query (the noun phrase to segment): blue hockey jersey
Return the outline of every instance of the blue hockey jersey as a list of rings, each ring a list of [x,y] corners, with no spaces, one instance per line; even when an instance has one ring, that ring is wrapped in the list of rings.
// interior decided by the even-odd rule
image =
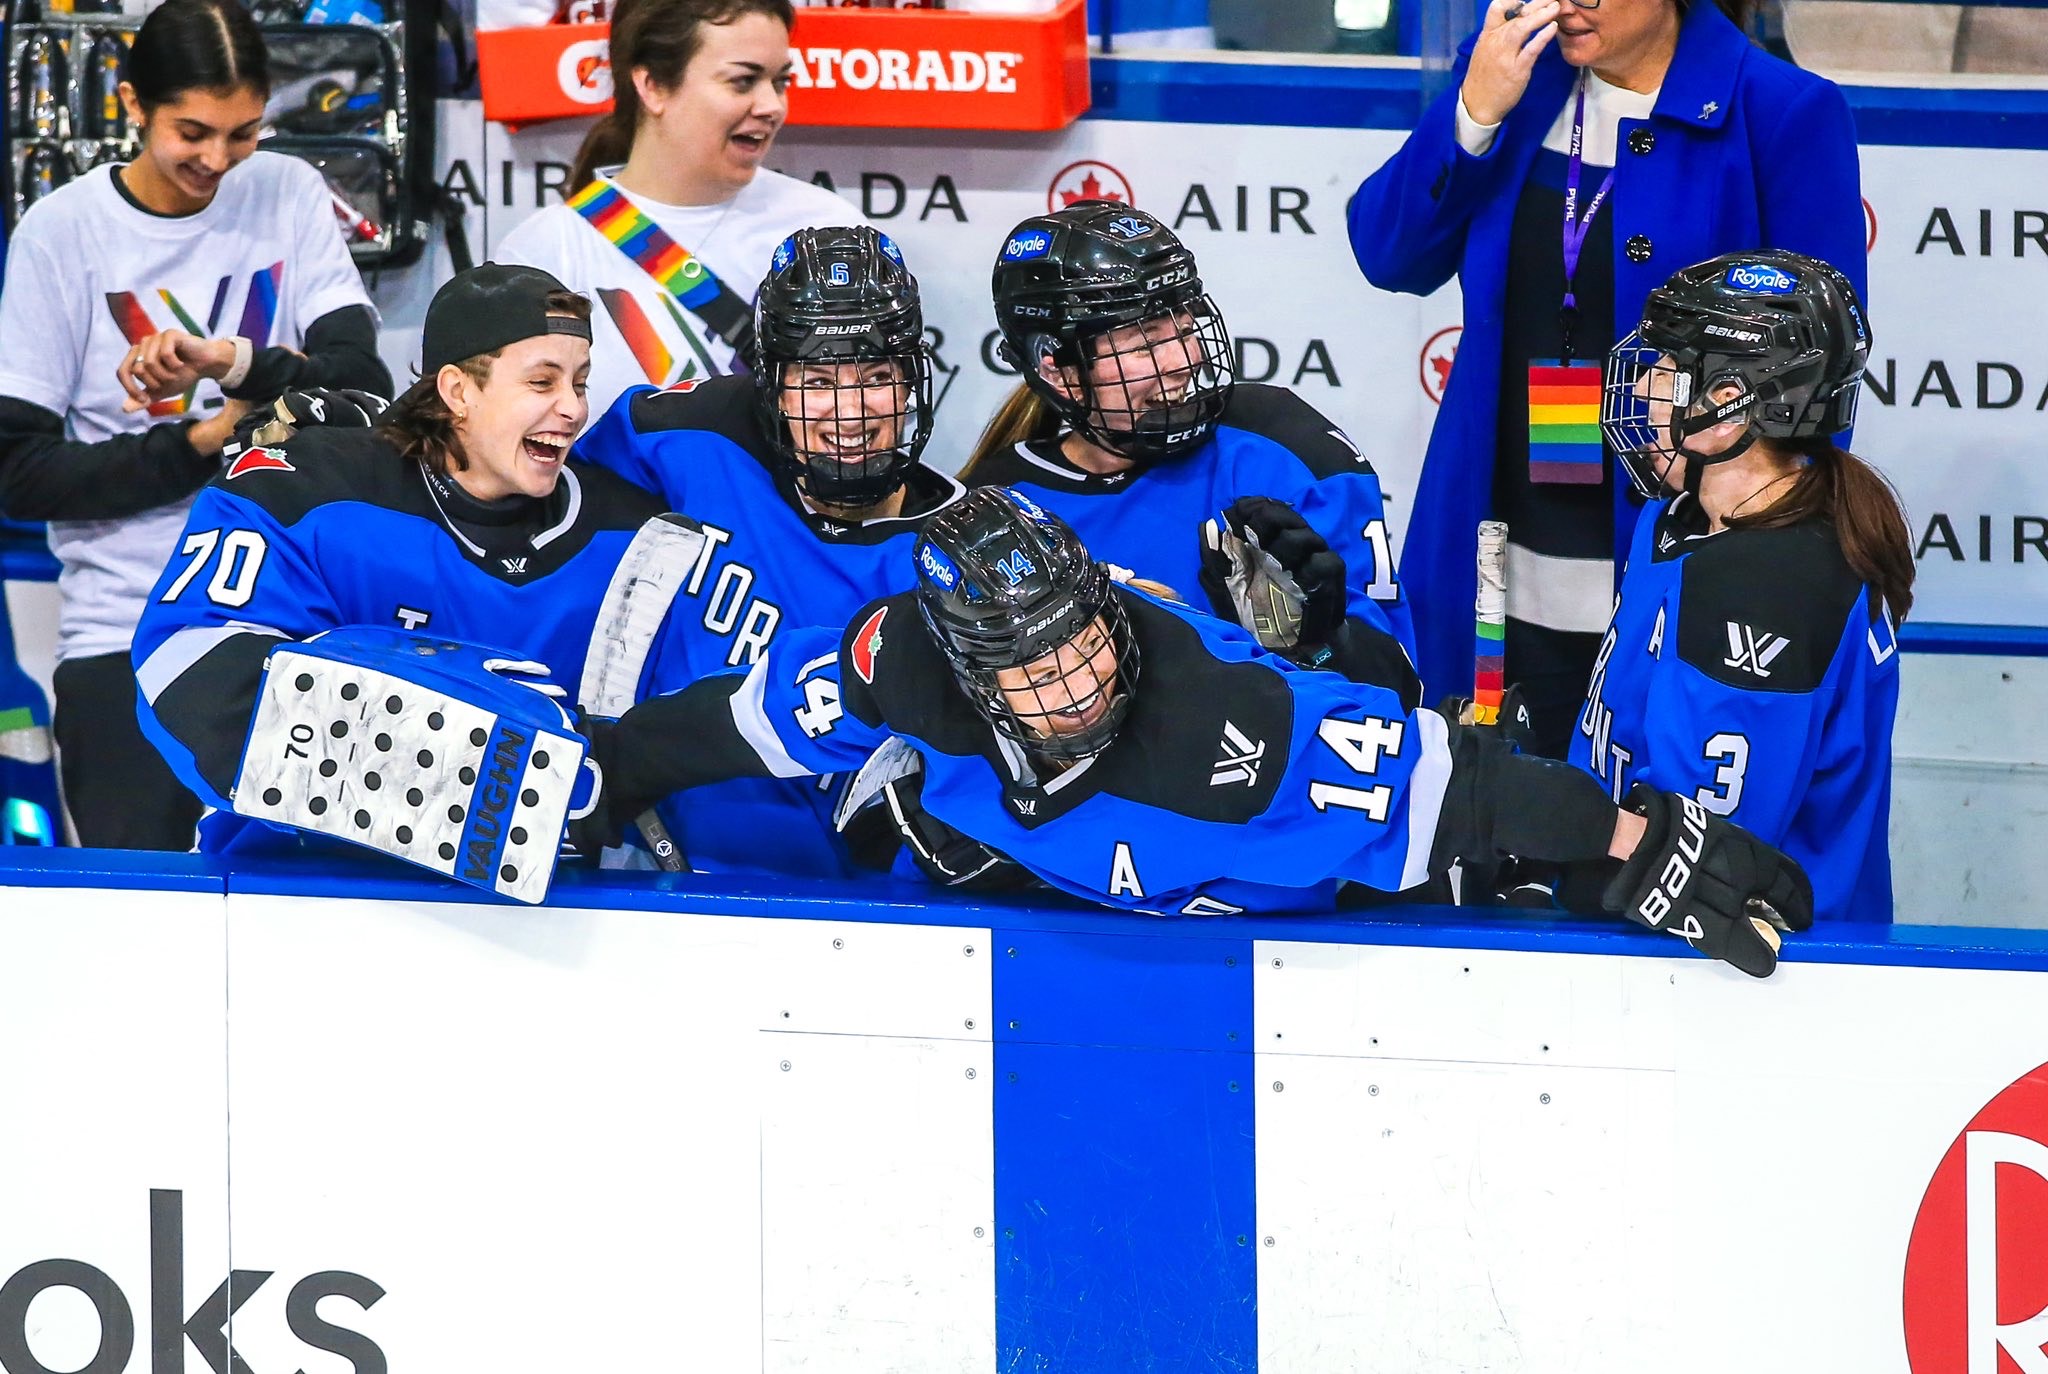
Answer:
[[[924,516],[957,498],[963,489],[951,479],[921,466],[909,470],[903,517],[850,524],[808,511],[771,453],[754,405],[754,383],[746,376],[728,376],[666,390],[630,389],[578,442],[578,455],[615,471],[701,523],[710,541],[671,613],[667,647],[653,691],[674,691],[707,674],[754,663],[781,631],[807,626],[842,627],[868,600],[911,584],[910,548]],[[741,779],[677,795],[661,811],[695,869],[713,872],[763,872],[826,877],[870,876],[852,866],[830,822],[836,780]]]
[[[1290,503],[1346,563],[1349,581],[1348,614],[1394,637],[1412,662],[1415,642],[1409,604],[1397,577],[1377,474],[1340,428],[1284,387],[1239,383],[1212,437],[1193,453],[1121,473],[1091,474],[1074,467],[1061,453],[1058,441],[1028,442],[989,455],[964,474],[971,484],[1013,486],[1070,524],[1094,557],[1122,566],[1199,604],[1202,525],[1241,497],[1264,496]]]
[[[1636,780],[1695,799],[1799,860],[1813,882],[1816,918],[1888,922],[1893,910],[1888,840],[1892,732],[1899,691],[1897,641],[1890,620],[1843,558],[1831,527],[1817,520],[1777,529],[1736,528],[1709,534],[1696,505],[1683,497],[1646,507],[1633,538],[1617,608],[1601,646],[1569,758],[1607,784],[1618,799]]]
[[[921,625],[914,593],[873,602],[843,633],[811,629],[782,637],[729,699],[733,722],[764,768],[785,777],[854,768],[893,733],[911,742],[924,758],[923,806],[934,816],[1016,860],[1052,886],[1097,902],[1140,912],[1192,914],[1331,910],[1339,879],[1391,891],[1413,886],[1426,875],[1452,765],[1446,723],[1433,712],[1406,713],[1395,691],[1297,667],[1261,649],[1249,631],[1120,587],[1140,654],[1141,688],[1116,739],[1101,755],[1039,777],[1026,753],[994,731],[957,686],[947,662]]]
[[[214,807],[228,809],[268,652],[280,642],[350,625],[393,626],[504,649],[549,665],[551,681],[573,699],[593,644],[599,613],[615,568],[641,525],[667,507],[609,472],[570,462],[550,498],[481,503],[424,469],[368,429],[307,428],[282,445],[246,451],[199,493],[175,554],[153,590],[134,639],[140,723],[183,782]],[[220,847],[237,836],[240,825],[211,822],[201,830],[205,847]]]

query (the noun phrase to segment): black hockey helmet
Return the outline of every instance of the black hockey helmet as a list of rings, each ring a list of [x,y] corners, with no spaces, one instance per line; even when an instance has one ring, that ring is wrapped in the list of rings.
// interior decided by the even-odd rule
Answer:
[[[1134,460],[1149,461],[1185,454],[1207,439],[1229,400],[1234,375],[1231,342],[1220,313],[1204,289],[1194,257],[1171,230],[1147,212],[1118,202],[1088,201],[1023,221],[1007,236],[994,268],[992,286],[1003,356],[1064,423],[1103,449]],[[1075,395],[1047,380],[1039,370],[1042,359],[1068,371]],[[1128,330],[1112,350],[1106,336]],[[1167,328],[1134,329],[1161,321]]]
[[[1689,460],[1688,487],[1696,491],[1703,466],[1740,455],[1759,437],[1788,440],[1835,434],[1852,424],[1870,346],[1870,330],[1855,289],[1843,273],[1819,259],[1783,250],[1724,255],[1681,270],[1649,295],[1639,327],[1615,346],[1607,365],[1601,429],[1639,489],[1653,497],[1663,494],[1665,475],[1679,456]],[[1717,424],[1747,419],[1747,431],[1728,450],[1704,456],[1688,447],[1686,441]],[[1653,422],[1651,405],[1669,408],[1668,423]]]
[[[1092,757],[1110,744],[1128,712],[1139,673],[1139,653],[1106,565],[1095,561],[1070,527],[1012,488],[976,488],[928,519],[914,548],[918,602],[926,628],[947,658],[961,687],[998,733],[1041,756],[1065,761]],[[1000,678],[1012,669],[1007,692]]]
[[[933,408],[931,355],[924,342],[919,288],[894,241],[869,226],[804,228],[779,244],[757,297],[754,373],[764,429],[800,489],[820,504],[843,508],[869,507],[897,489],[929,440]]]

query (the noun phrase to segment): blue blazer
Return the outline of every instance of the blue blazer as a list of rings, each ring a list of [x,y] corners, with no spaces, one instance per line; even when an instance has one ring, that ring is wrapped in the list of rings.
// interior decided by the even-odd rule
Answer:
[[[1432,435],[1399,563],[1415,615],[1419,670],[1431,693],[1462,691],[1472,681],[1475,528],[1488,515],[1495,454],[1508,243],[1514,211],[1533,160],[1578,77],[1552,46],[1540,56],[1522,101],[1509,113],[1487,155],[1473,158],[1455,141],[1455,107],[1475,39],[1462,46],[1449,88],[1427,109],[1400,151],[1364,182],[1348,207],[1349,242],[1366,278],[1381,289],[1425,295],[1460,277],[1465,327]],[[1866,239],[1854,126],[1839,88],[1755,48],[1711,0],[1693,0],[1652,117],[1622,121],[1614,189],[1601,213],[1612,216],[1617,339],[1636,328],[1647,294],[1679,269],[1725,252],[1775,246],[1828,260],[1866,289]],[[1617,479],[1617,563],[1628,547],[1635,516]],[[1630,261],[1624,246],[1638,234],[1650,242],[1648,261]],[[1633,151],[1628,134],[1642,127],[1655,137],[1648,152]]]

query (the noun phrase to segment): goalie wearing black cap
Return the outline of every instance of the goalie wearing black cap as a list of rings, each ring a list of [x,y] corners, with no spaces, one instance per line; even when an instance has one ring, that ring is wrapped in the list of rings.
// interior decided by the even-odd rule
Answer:
[[[142,621],[135,648],[143,728],[181,778],[217,811],[201,824],[202,848],[220,850],[251,832],[250,821],[328,835],[396,855],[489,890],[531,901],[545,893],[565,820],[596,784],[570,705],[617,711],[632,701],[674,592],[703,549],[703,535],[638,487],[567,457],[586,416],[590,305],[538,269],[487,264],[456,277],[437,292],[425,320],[421,379],[384,412],[363,396],[289,395],[259,442],[252,435],[199,497]],[[294,433],[291,418],[319,421]]]

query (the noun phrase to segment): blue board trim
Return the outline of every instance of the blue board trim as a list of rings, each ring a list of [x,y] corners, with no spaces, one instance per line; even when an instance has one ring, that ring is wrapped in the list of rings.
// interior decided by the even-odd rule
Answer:
[[[633,873],[570,871],[558,876],[548,904],[556,907],[908,924],[1067,936],[1146,937],[1198,944],[1268,940],[1695,959],[1683,943],[1618,921],[1476,915],[1456,908],[1405,905],[1340,916],[1172,918],[1126,916],[1074,902],[1016,906],[953,896],[901,882],[844,886],[828,882]],[[350,900],[492,903],[503,899],[443,880],[410,877],[392,861],[289,863],[280,861],[66,849],[0,847],[0,886],[99,887],[311,896]],[[1785,962],[2048,970],[2048,931],[1986,927],[1834,924],[1787,941]]]
[[[49,888],[92,888],[225,894],[228,883],[228,866],[223,860],[209,856],[53,847],[0,846],[0,887]]]
[[[1252,948],[1247,938],[1195,942],[1028,931],[1005,933],[993,965],[997,1369],[1074,1374],[1127,1370],[1248,1371],[1258,1368]]]
[[[1898,630],[1899,646],[1907,652],[1930,654],[2048,657],[2048,628],[2040,627],[1909,621]]]
[[[1421,108],[1421,69],[1414,59],[1368,66],[1105,57],[1091,61],[1092,119],[1406,131],[1413,127]],[[1868,145],[2048,149],[2048,90],[1882,86],[1844,86],[1861,142]]]

